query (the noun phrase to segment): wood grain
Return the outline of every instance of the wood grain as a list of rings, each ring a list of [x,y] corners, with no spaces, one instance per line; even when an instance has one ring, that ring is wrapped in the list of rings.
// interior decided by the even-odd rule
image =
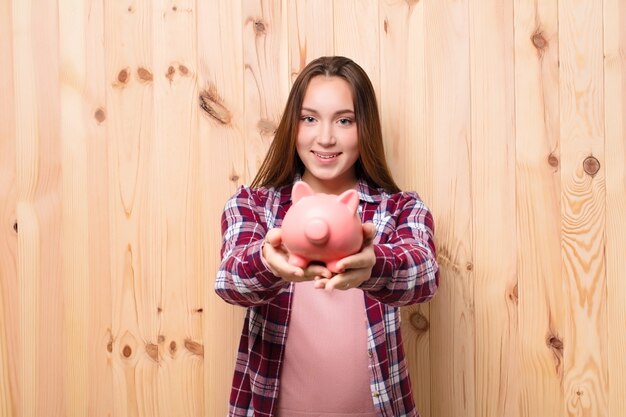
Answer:
[[[471,183],[473,208],[474,292],[476,331],[475,367],[476,371],[476,415],[482,417],[519,416],[518,344],[519,336],[517,291],[518,285],[516,254],[515,160],[513,21],[513,1],[470,1],[469,22],[470,43],[472,168]]]
[[[387,1],[380,4],[380,26],[384,29],[380,32],[381,86],[381,97],[380,108],[383,127],[383,135],[386,147],[386,158],[395,180],[402,190],[416,190],[427,202],[432,196],[432,177],[428,174],[432,169],[431,163],[433,156],[426,134],[426,94],[424,12],[424,2],[411,5],[403,1]],[[430,339],[429,335],[430,321],[429,305],[416,305],[402,308],[402,327],[404,346],[407,357],[416,405],[421,417],[429,417],[431,412],[431,380]],[[411,170],[401,169],[407,166],[415,167]]]
[[[87,307],[88,324],[87,345],[88,362],[87,403],[89,416],[107,417],[112,415],[113,401],[111,268],[110,263],[111,256],[109,176],[107,132],[108,122],[108,108],[106,100],[105,29],[104,2],[90,2],[87,7],[83,8],[84,30],[85,83],[83,93],[83,108],[81,114],[84,121],[84,136],[86,180],[87,228],[88,250],[88,270],[84,279],[88,282]]]
[[[148,272],[146,276],[158,290],[160,296],[152,313],[159,318],[158,334],[146,341],[146,353],[158,366],[157,392],[159,415],[189,417],[200,416],[204,413],[203,404],[202,303],[206,293],[200,291],[202,277],[192,274],[193,252],[188,250],[191,246],[199,217],[199,198],[197,146],[198,134],[197,128],[196,41],[197,10],[195,1],[152,1],[153,50],[152,63],[154,98],[154,154],[150,166],[149,205],[146,209],[149,221],[142,225],[141,235],[148,245],[156,239],[161,239],[162,245],[154,246],[145,259],[145,270],[156,264],[162,264],[161,276]]]
[[[475,416],[475,339],[473,247],[471,168],[470,96],[468,3],[463,1],[424,2],[426,86],[426,136],[429,140],[432,154],[432,195],[429,200],[435,221],[435,234],[440,272],[440,286],[438,293],[430,304],[431,417]]]
[[[113,375],[113,415],[124,416],[162,415],[158,403],[158,364],[148,353],[147,346],[158,341],[160,321],[158,310],[161,297],[161,281],[165,273],[165,241],[163,196],[159,187],[157,172],[154,103],[154,76],[152,47],[153,9],[150,1],[138,1],[130,4],[105,2],[105,43],[108,47],[105,54],[106,74],[106,99],[109,108],[107,129],[109,180],[109,217],[112,315],[111,348]]]
[[[334,42],[333,0],[288,0],[288,38],[290,73],[290,81],[293,82],[304,66],[314,59],[323,56],[329,56],[334,55]]]
[[[334,1],[333,17],[334,25],[334,51],[336,55],[345,56],[353,60],[363,68],[373,84],[378,100],[380,101],[380,23],[379,12],[380,2],[352,0]]]
[[[197,78],[200,109],[198,118],[199,138],[196,158],[198,165],[201,210],[198,223],[200,232],[195,234],[196,241],[193,246],[195,255],[194,273],[202,279],[203,288],[201,292],[208,295],[204,300],[203,333],[204,351],[204,416],[221,416],[226,415],[236,354],[243,322],[244,309],[228,305],[216,295],[213,289],[220,260],[221,232],[220,223],[221,213],[227,200],[245,180],[244,74],[242,36],[244,24],[241,3],[225,0],[212,3],[198,2],[198,20],[206,23],[198,26],[198,71]],[[203,103],[218,111],[206,111],[207,107]]]
[[[243,35],[244,85],[245,110],[244,114],[245,124],[245,146],[246,166],[245,181],[250,184],[265,156],[281,117],[289,89],[290,80],[288,59],[287,10],[287,0],[254,0],[243,3],[242,11],[244,19]]]
[[[86,87],[86,13],[83,2],[74,0],[59,3],[59,25],[60,103],[61,123],[60,128],[62,173],[61,177],[63,194],[62,203],[61,236],[61,271],[63,290],[63,352],[64,356],[63,379],[63,387],[66,411],[68,416],[82,416],[87,414],[89,378],[88,369],[88,329],[91,324],[89,315],[78,313],[88,311],[89,290],[88,269],[88,234],[83,232],[88,229],[87,192],[86,124],[84,98]]]
[[[608,374],[608,416],[615,417],[626,415],[626,360],[622,347],[626,346],[626,282],[623,275],[626,270],[626,260],[623,255],[626,242],[626,171],[624,164],[626,157],[625,130],[624,121],[626,117],[626,65],[624,53],[626,49],[626,4],[613,0],[605,0],[603,13],[604,17],[604,80],[606,195],[606,263],[608,356],[607,360]]]
[[[606,416],[608,412],[606,271],[605,252],[606,196],[604,148],[604,109],[602,27],[602,4],[566,0],[559,2],[560,112],[561,157],[562,163],[561,177],[562,191],[561,200],[562,270],[566,278],[564,289],[567,299],[565,307],[568,323],[564,337],[564,378],[563,383],[567,416]],[[593,177],[585,171],[584,160],[591,155],[599,161],[600,169]]]
[[[563,339],[565,331],[564,298],[561,290],[564,284],[561,272],[560,195],[559,93],[558,44],[558,12],[556,3],[515,1],[515,78],[516,164],[517,256],[520,345],[520,407],[522,416],[538,416],[555,417],[564,415],[563,374]]]
[[[16,211],[17,191],[16,186],[16,141],[11,138],[16,138],[15,108],[13,42],[13,18],[11,2],[4,1],[0,3],[0,51],[4,51],[4,65],[0,65],[0,89],[3,93],[3,98],[0,102],[0,139],[0,175],[0,417],[9,417],[21,414],[21,390],[22,380],[19,366],[22,360],[19,320],[20,312],[20,284],[18,280],[17,261],[17,243],[19,226],[17,222]]]

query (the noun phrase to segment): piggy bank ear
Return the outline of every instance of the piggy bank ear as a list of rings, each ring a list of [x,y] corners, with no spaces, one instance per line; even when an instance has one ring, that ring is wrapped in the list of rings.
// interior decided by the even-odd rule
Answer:
[[[353,189],[346,191],[337,197],[340,203],[344,204],[347,206],[351,213],[356,213],[359,201],[359,199],[357,191]]]
[[[308,184],[303,181],[298,181],[293,185],[292,192],[292,201],[294,204],[304,197],[309,196],[315,194],[311,188]]]

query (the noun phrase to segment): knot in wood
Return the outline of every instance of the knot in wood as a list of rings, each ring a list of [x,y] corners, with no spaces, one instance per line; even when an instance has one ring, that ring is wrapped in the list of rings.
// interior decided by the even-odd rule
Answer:
[[[139,77],[142,81],[144,81],[148,82],[153,80],[153,76],[151,72],[145,68],[141,67],[139,67],[137,71],[137,73]]]
[[[594,157],[590,156],[585,159],[583,163],[583,167],[585,172],[592,177],[596,175],[600,168],[600,164],[598,160]]]
[[[253,24],[254,28],[254,31],[257,36],[264,34],[265,34],[266,30],[266,25],[263,21],[262,19],[256,19]]]
[[[550,154],[548,157],[548,163],[550,166],[555,168],[558,167],[559,163],[559,159],[552,153],[550,153]]]
[[[429,327],[429,323],[425,316],[423,316],[420,312],[416,312],[410,315],[410,323],[419,333],[428,331]]]
[[[170,65],[167,72],[166,77],[170,79],[170,81],[171,81],[176,71],[174,67]]]
[[[203,345],[197,342],[190,339],[186,339],[184,342],[184,345],[187,350],[193,354],[199,356],[203,356],[204,354],[204,349]]]
[[[146,346],[146,351],[148,355],[153,361],[158,362],[159,362],[158,351],[158,345],[151,343],[147,343]]]
[[[173,355],[175,353],[177,349],[177,345],[175,341],[171,341],[170,346],[170,351]]]
[[[518,292],[518,284],[515,284],[515,285],[509,295],[509,299],[516,304],[518,303],[518,297],[519,299]]]
[[[189,71],[187,67],[186,66],[181,64],[178,68],[182,75],[187,75]]]
[[[536,49],[540,50],[540,51],[545,49],[547,45],[547,41],[543,35],[543,31],[538,31],[533,34],[531,38],[532,42]]]
[[[552,335],[548,338],[547,342],[548,346],[553,349],[557,351],[562,351],[563,349],[563,342],[556,336]]]
[[[117,79],[120,83],[125,84],[128,82],[129,76],[129,72],[128,68],[124,68],[126,69],[122,69],[118,74]]]
[[[105,109],[99,108],[95,111],[94,116],[95,120],[96,119],[98,123],[102,123],[106,118],[106,114],[104,110]]]
[[[13,225],[13,230],[16,232],[14,233],[18,233],[18,223],[16,220]]]
[[[125,358],[129,358],[132,354],[132,350],[130,346],[126,345],[123,348],[122,353]]]

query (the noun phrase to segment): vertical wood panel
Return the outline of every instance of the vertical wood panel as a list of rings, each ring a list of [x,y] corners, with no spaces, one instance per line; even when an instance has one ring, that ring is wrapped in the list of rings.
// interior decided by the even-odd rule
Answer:
[[[604,84],[605,122],[606,206],[606,269],[608,333],[608,416],[615,417],[626,415],[626,356],[623,351],[626,344],[626,282],[624,275],[626,268],[626,260],[623,255],[626,247],[626,173],[625,165],[626,153],[624,122],[626,118],[626,66],[624,52],[626,48],[626,3],[618,0],[604,0]]]
[[[513,20],[513,1],[470,1],[470,25],[472,176],[475,290],[476,348],[475,364],[476,374],[476,415],[484,417],[519,416],[519,391],[517,359],[518,328],[516,258],[515,158]]]
[[[426,96],[424,50],[424,3],[409,3],[402,1],[384,1],[380,5],[381,33],[380,47],[381,75],[381,94],[380,107],[386,151],[386,157],[395,180],[403,190],[416,190],[427,203],[432,194],[432,177],[428,174],[432,169],[432,149],[428,145],[426,133]],[[429,305],[416,305],[402,308],[404,349],[408,359],[414,396],[418,410],[422,417],[430,417],[431,383],[429,323]]]
[[[107,87],[106,97],[109,108],[107,132],[109,167],[109,206],[111,246],[112,347],[113,385],[113,416],[148,416],[159,415],[157,392],[157,363],[154,359],[154,344],[159,335],[158,303],[160,299],[160,282],[164,274],[164,219],[157,181],[149,163],[154,162],[155,142],[153,103],[152,32],[152,11],[151,2],[139,0],[131,3],[105,2],[105,31]]]
[[[475,390],[474,341],[475,337],[473,251],[471,168],[470,92],[468,1],[424,2],[426,86],[426,136],[431,143],[433,158],[431,175],[433,193],[429,200],[435,221],[435,233],[440,271],[440,289],[430,305],[430,326],[431,390],[431,416],[437,417],[475,416]]]
[[[243,36],[245,112],[245,142],[246,170],[245,183],[252,181],[265,155],[280,120],[287,96],[290,78],[288,67],[287,0],[254,0],[243,2],[244,29]]]
[[[13,43],[14,31],[12,21],[12,1],[4,0],[0,2],[0,49],[3,53],[4,65],[0,65],[0,90],[3,98],[0,102],[0,417],[9,417],[23,414],[20,409],[21,401],[20,395],[22,381],[19,366],[22,359],[19,321],[20,311],[20,285],[17,272],[17,239],[16,204],[17,193],[16,184],[16,150],[15,99],[14,82]]]
[[[345,56],[352,59],[363,68],[370,78],[380,103],[380,45],[379,2],[373,1],[345,0],[335,0],[334,5],[334,48],[335,54]]]
[[[40,3],[13,2],[13,16],[14,39],[13,48],[16,131],[17,184],[18,256],[18,279],[20,283],[20,314],[19,319],[22,353],[21,369],[23,382],[22,410],[25,416],[37,416],[47,412],[64,414],[63,389],[63,325],[62,308],[63,302],[59,239],[60,219],[60,172],[58,44],[57,2]]]
[[[334,47],[333,43],[334,37],[333,4],[333,0],[288,0],[288,32],[290,75],[291,84],[300,72],[310,61],[321,56],[327,56],[334,55]]]
[[[564,0],[559,2],[560,108],[560,122],[562,169],[561,173],[562,195],[562,266],[566,279],[564,290],[567,295],[566,309],[569,326],[566,330],[564,345],[564,387],[567,414],[571,416],[606,416],[608,412],[607,343],[606,277],[604,228],[605,218],[604,111],[602,28],[602,3]],[[585,173],[585,159],[591,156],[598,159],[600,168],[594,176]],[[596,166],[587,164],[587,171],[591,172]]]
[[[196,0],[163,1],[152,2],[153,36],[152,40],[154,101],[155,113],[154,157],[151,161],[150,178],[154,182],[149,189],[154,190],[153,203],[162,207],[154,215],[155,223],[144,224],[145,241],[150,242],[153,230],[160,228],[164,246],[146,259],[146,270],[154,263],[162,263],[161,277],[147,274],[146,279],[157,281],[152,284],[160,287],[158,306],[152,313],[160,316],[158,332],[154,339],[145,341],[150,347],[148,354],[158,365],[158,396],[159,415],[189,417],[203,415],[203,380],[202,309],[202,298],[206,293],[199,291],[200,277],[192,275],[190,244],[197,225],[193,223],[197,218],[198,186],[196,151],[197,139],[196,63]]]
[[[515,4],[515,61],[516,147],[517,247],[520,341],[520,407],[522,416],[535,416],[556,417],[564,415],[564,403],[562,383],[563,371],[563,339],[565,322],[562,290],[560,232],[560,207],[558,38],[557,4],[551,1],[537,2],[518,0]]]
[[[196,265],[196,271],[205,284],[204,293],[208,293],[203,321],[203,331],[205,352],[204,375],[204,416],[226,416],[236,352],[243,322],[244,309],[226,304],[214,292],[213,288],[220,259],[219,255],[221,240],[220,218],[225,202],[243,181],[245,176],[244,103],[242,31],[244,23],[240,1],[222,0],[214,3],[198,2],[198,21],[203,23],[198,25],[198,86],[200,98],[198,161],[201,181],[201,202],[202,212],[196,252],[200,263]]]
[[[88,240],[88,253],[89,261],[86,279],[89,283],[87,313],[89,318],[88,329],[88,367],[89,371],[88,390],[88,416],[107,417],[112,416],[113,402],[112,346],[112,314],[110,253],[111,241],[109,231],[110,218],[109,203],[109,187],[108,146],[106,133],[108,112],[106,100],[106,84],[104,18],[104,0],[92,0],[83,11],[85,22],[85,83],[83,116],[85,120],[86,176],[88,221],[86,233]]]
[[[87,173],[85,111],[83,96],[86,89],[86,13],[81,0],[59,0],[59,10],[60,112],[61,124],[60,128],[62,176],[61,260],[61,271],[63,290],[63,388],[67,415],[76,417],[86,415],[88,408],[88,349],[87,336],[90,323],[87,306],[89,290],[88,269],[88,235],[84,232],[88,227],[87,206]]]

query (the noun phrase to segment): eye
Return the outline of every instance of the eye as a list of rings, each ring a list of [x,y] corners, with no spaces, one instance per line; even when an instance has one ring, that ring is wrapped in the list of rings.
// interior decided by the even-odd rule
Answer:
[[[316,119],[314,117],[310,116],[303,116],[299,119],[306,123],[314,123]]]
[[[349,118],[342,118],[338,120],[338,123],[342,126],[350,126],[353,122],[353,120]]]

